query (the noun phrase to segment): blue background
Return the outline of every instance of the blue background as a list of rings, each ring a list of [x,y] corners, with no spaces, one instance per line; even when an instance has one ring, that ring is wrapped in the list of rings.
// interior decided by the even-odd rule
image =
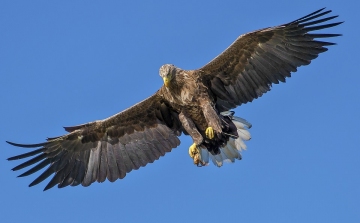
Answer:
[[[9,222],[230,222],[360,222],[360,175],[359,128],[360,124],[359,51],[359,5],[357,1],[320,1],[314,0],[292,1],[182,1],[178,3],[161,1],[0,1],[0,101],[1,105],[0,132],[0,222]],[[161,64],[172,63],[184,69],[195,69],[201,67],[225,49],[241,34],[262,28],[289,22],[325,6],[333,10],[332,15],[341,15],[336,21],[347,21],[342,25],[325,31],[331,33],[343,33],[342,37],[331,39],[338,43],[308,66],[300,68],[285,84],[275,85],[271,91],[259,99],[235,109],[236,113],[253,124],[251,141],[247,142],[248,150],[243,153],[243,160],[218,168],[212,165],[196,169],[188,155],[188,147],[192,143],[189,137],[181,136],[182,144],[159,160],[127,175],[125,179],[110,183],[95,183],[89,187],[69,187],[60,190],[56,188],[43,192],[47,181],[31,188],[26,187],[38,174],[24,178],[15,178],[22,172],[12,172],[11,168],[21,162],[9,162],[5,159],[29,150],[8,145],[5,140],[26,143],[42,142],[45,138],[64,134],[63,126],[71,126],[105,118],[118,112],[153,94],[163,83],[157,72]]]

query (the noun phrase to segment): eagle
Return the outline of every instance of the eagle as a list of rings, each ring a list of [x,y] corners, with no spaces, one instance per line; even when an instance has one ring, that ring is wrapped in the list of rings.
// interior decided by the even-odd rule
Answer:
[[[330,11],[323,8],[289,23],[247,33],[238,37],[226,50],[200,69],[192,70],[184,70],[171,64],[162,65],[159,72],[164,84],[155,94],[129,108],[106,119],[64,128],[68,133],[59,137],[49,138],[44,142],[35,144],[20,144],[7,141],[10,145],[34,149],[26,153],[8,158],[9,161],[33,157],[25,162],[13,168],[14,171],[33,166],[18,177],[27,176],[47,167],[29,186],[33,186],[52,176],[44,190],[48,190],[56,185],[60,188],[79,185],[88,186],[95,182],[103,182],[107,179],[111,182],[122,179],[130,172],[153,162],[180,145],[179,135],[189,135],[194,142],[189,148],[189,154],[196,166],[207,166],[210,159],[218,168],[226,161],[233,162],[241,159],[241,150],[246,149],[245,141],[251,138],[248,130],[252,125],[244,119],[234,116],[232,109],[257,99],[270,90],[273,84],[284,82],[299,66],[307,65],[321,53],[327,51],[326,47],[336,43],[322,41],[318,39],[341,36],[341,34],[328,34],[311,32],[337,26],[343,22],[327,22],[339,16],[329,16]]]

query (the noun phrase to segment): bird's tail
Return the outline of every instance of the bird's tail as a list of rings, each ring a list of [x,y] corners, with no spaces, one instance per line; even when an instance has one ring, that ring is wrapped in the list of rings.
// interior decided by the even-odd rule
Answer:
[[[220,147],[220,153],[216,154],[212,154],[205,148],[201,148],[200,154],[200,158],[204,163],[208,164],[210,159],[211,159],[214,164],[219,167],[223,166],[223,162],[235,162],[235,159],[241,160],[241,153],[240,155],[241,150],[245,150],[246,148],[244,141],[247,141],[251,139],[251,136],[248,130],[252,125],[244,119],[239,117],[233,116],[234,112],[227,111],[229,112],[222,112],[221,115],[225,117],[229,117],[233,124],[236,126],[238,137],[234,136],[230,136],[225,146]]]

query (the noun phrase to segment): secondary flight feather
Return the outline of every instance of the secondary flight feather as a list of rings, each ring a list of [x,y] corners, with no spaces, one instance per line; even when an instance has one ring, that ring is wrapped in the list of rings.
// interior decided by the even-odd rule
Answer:
[[[27,153],[12,157],[7,160],[30,159],[12,169],[17,170],[32,166],[18,177],[27,176],[47,167],[29,186],[33,186],[52,176],[44,191],[57,185],[60,188],[70,185],[74,186],[79,185],[88,186],[94,182],[113,181],[124,178],[127,173],[153,162],[180,145],[179,135],[184,134],[192,137],[193,143],[189,148],[189,155],[197,166],[207,165],[210,160],[219,167],[226,161],[233,162],[241,157],[240,151],[247,148],[244,141],[251,139],[248,129],[252,125],[244,119],[234,116],[233,108],[254,100],[270,90],[273,84],[283,82],[302,65],[307,65],[321,53],[327,51],[327,47],[335,43],[319,40],[339,36],[340,34],[316,33],[312,32],[336,26],[343,22],[328,22],[338,16],[328,16],[330,10],[321,9],[294,21],[274,27],[262,29],[239,36],[226,50],[200,69],[192,70],[184,70],[168,63],[161,67],[159,73],[165,83],[154,95],[115,115],[103,120],[65,128],[68,134],[53,138],[48,138],[46,142],[35,144],[8,143],[15,146],[36,149]]]

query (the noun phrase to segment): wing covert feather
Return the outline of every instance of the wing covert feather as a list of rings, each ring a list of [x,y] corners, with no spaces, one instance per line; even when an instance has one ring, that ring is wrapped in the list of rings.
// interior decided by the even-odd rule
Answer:
[[[33,151],[20,155],[9,158],[8,160],[16,160],[36,156],[13,168],[13,170],[19,170],[29,166],[36,165],[19,177],[27,176],[36,172],[47,166],[49,167],[35,179],[29,186],[35,185],[53,175],[52,179],[48,183],[44,190],[50,189],[56,185],[60,188],[70,185],[75,186],[81,184],[84,186],[90,186],[94,181],[103,182],[107,179],[111,182],[124,178],[126,174],[155,161],[180,144],[178,137],[181,133],[181,125],[178,117],[167,103],[157,94],[156,94],[135,105],[117,114],[106,119],[72,127],[65,127],[65,130],[71,133],[59,137],[49,138],[47,142],[36,144],[19,144],[8,142],[9,144],[20,147],[31,148],[42,147]]]
[[[321,53],[328,50],[325,46],[334,45],[334,43],[315,40],[318,38],[327,38],[340,36],[340,34],[332,34],[310,33],[309,32],[325,29],[336,26],[343,22],[339,22],[324,24],[320,24],[338,17],[334,16],[319,18],[330,13],[331,9],[325,12],[323,8],[301,18],[286,24],[269,28],[262,29],[239,36],[227,49],[203,67],[195,71],[210,85],[210,88],[216,97],[217,108],[221,111],[228,110],[245,103],[250,102],[270,90],[273,84],[277,84],[280,82],[285,82],[286,78],[291,76],[291,72],[296,72],[299,66],[307,65]]]

